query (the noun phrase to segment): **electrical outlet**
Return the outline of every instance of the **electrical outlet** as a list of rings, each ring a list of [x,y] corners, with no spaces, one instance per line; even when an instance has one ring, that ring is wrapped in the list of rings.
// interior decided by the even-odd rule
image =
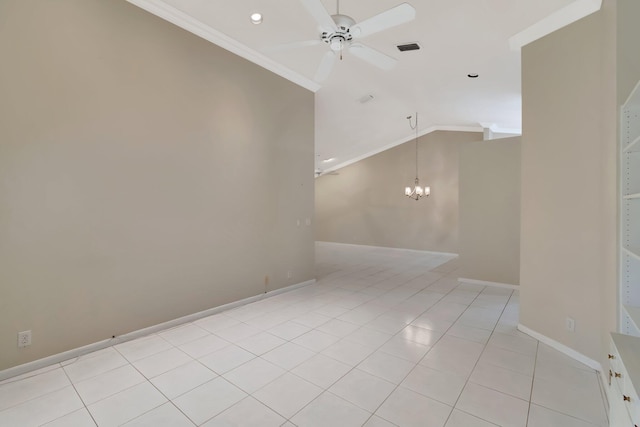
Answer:
[[[575,332],[575,321],[573,318],[569,317],[567,317],[566,320],[566,329],[570,332]]]
[[[290,270],[288,271],[287,272],[287,278],[291,279],[292,277],[292,271]]]
[[[31,331],[32,330],[30,330],[26,331],[18,332],[18,346],[19,348],[23,348],[31,345],[32,340]]]

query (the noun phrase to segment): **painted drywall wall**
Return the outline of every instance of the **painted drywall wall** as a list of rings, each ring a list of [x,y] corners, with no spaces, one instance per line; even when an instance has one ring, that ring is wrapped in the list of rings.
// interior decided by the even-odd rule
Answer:
[[[617,33],[618,20],[617,13],[617,5],[621,3],[616,0],[604,0],[600,11],[601,19],[604,24],[604,30],[602,34],[602,45],[603,53],[602,64],[602,96],[601,103],[602,109],[605,113],[602,117],[602,134],[606,136],[607,143],[601,144],[601,151],[600,156],[604,171],[602,178],[602,203],[601,207],[603,218],[601,227],[602,239],[601,257],[603,270],[600,291],[600,304],[602,312],[601,323],[601,348],[598,360],[603,367],[607,367],[610,348],[610,332],[617,330],[618,274],[618,196],[617,192],[618,184],[618,146],[619,136],[618,129],[620,121],[619,110],[621,104],[616,94],[618,62],[617,45],[618,40]]]
[[[313,214],[313,171],[314,94],[123,1],[99,0],[3,0],[0,4],[0,156],[0,370],[264,292],[313,278],[314,250],[312,226],[303,225]],[[27,329],[33,332],[33,346],[18,351],[16,333]]]
[[[638,40],[640,40],[640,29],[638,23],[640,19],[640,2],[633,0],[617,0],[611,7],[617,18],[617,48],[615,51],[617,54],[617,75],[618,99],[620,106],[624,103],[637,83],[640,78],[640,55],[638,55]]]
[[[519,285],[520,275],[520,176],[521,137],[478,142],[466,145],[460,149],[459,180],[459,218],[460,224],[459,249],[460,277],[471,279],[515,285]]]
[[[419,173],[420,183],[431,187],[431,195],[418,201],[411,200],[404,195],[404,187],[413,185],[415,177],[415,141],[408,142],[338,170],[336,175],[324,175],[316,179],[316,240],[321,241],[457,253],[458,249],[458,160],[460,148],[468,143],[482,140],[482,133],[439,131],[419,137]]]
[[[522,149],[521,248],[521,323],[526,326],[595,360],[600,360],[611,320],[610,303],[602,300],[603,290],[611,291],[615,286],[615,259],[609,255],[616,253],[616,140],[617,112],[615,105],[615,71],[615,61],[610,52],[615,49],[615,14],[609,13],[610,2],[605,2],[603,11],[595,13],[524,47],[522,53],[523,126]],[[575,332],[569,332],[564,325],[568,316],[575,319]]]

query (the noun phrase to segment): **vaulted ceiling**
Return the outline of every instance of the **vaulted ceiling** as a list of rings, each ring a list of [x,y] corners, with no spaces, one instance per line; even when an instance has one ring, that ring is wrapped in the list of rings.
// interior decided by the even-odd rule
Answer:
[[[300,0],[127,0],[153,13],[316,92],[316,168],[329,171],[411,139],[414,135],[405,117],[418,111],[420,134],[439,129],[478,131],[488,127],[494,132],[521,133],[520,46],[598,10],[602,0],[412,0],[408,2],[417,12],[414,20],[360,39],[364,44],[398,61],[390,71],[380,69],[346,51],[323,82],[315,81],[316,73],[329,48],[327,44],[310,42],[307,46],[284,49],[282,45],[294,42],[318,40],[321,27]],[[360,22],[400,4],[403,0],[341,0],[339,12]],[[329,14],[335,14],[339,3],[335,0],[319,0]],[[414,42],[419,44],[420,50],[401,52],[395,46]],[[262,13],[262,24],[256,25],[249,20],[253,12]],[[469,78],[468,74],[477,74],[478,78]]]

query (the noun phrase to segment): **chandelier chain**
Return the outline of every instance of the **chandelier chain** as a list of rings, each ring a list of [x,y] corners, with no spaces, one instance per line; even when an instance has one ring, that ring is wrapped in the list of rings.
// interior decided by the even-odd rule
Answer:
[[[407,118],[409,121],[410,128],[413,130],[415,129],[415,148],[416,168],[415,166],[416,174],[416,179],[418,179],[418,114],[416,111],[416,119],[415,126],[411,123],[412,116],[408,116]]]

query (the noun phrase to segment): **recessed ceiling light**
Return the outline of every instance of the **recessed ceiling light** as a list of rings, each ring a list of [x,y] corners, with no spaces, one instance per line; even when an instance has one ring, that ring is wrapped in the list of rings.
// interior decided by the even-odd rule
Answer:
[[[251,22],[256,25],[261,24],[263,20],[262,14],[256,12],[251,14],[250,17]]]
[[[470,78],[478,78],[479,76],[479,74],[475,73],[471,73],[467,75]]]
[[[335,158],[329,158],[324,160],[323,159],[323,163],[327,163],[332,162],[336,160]]]

